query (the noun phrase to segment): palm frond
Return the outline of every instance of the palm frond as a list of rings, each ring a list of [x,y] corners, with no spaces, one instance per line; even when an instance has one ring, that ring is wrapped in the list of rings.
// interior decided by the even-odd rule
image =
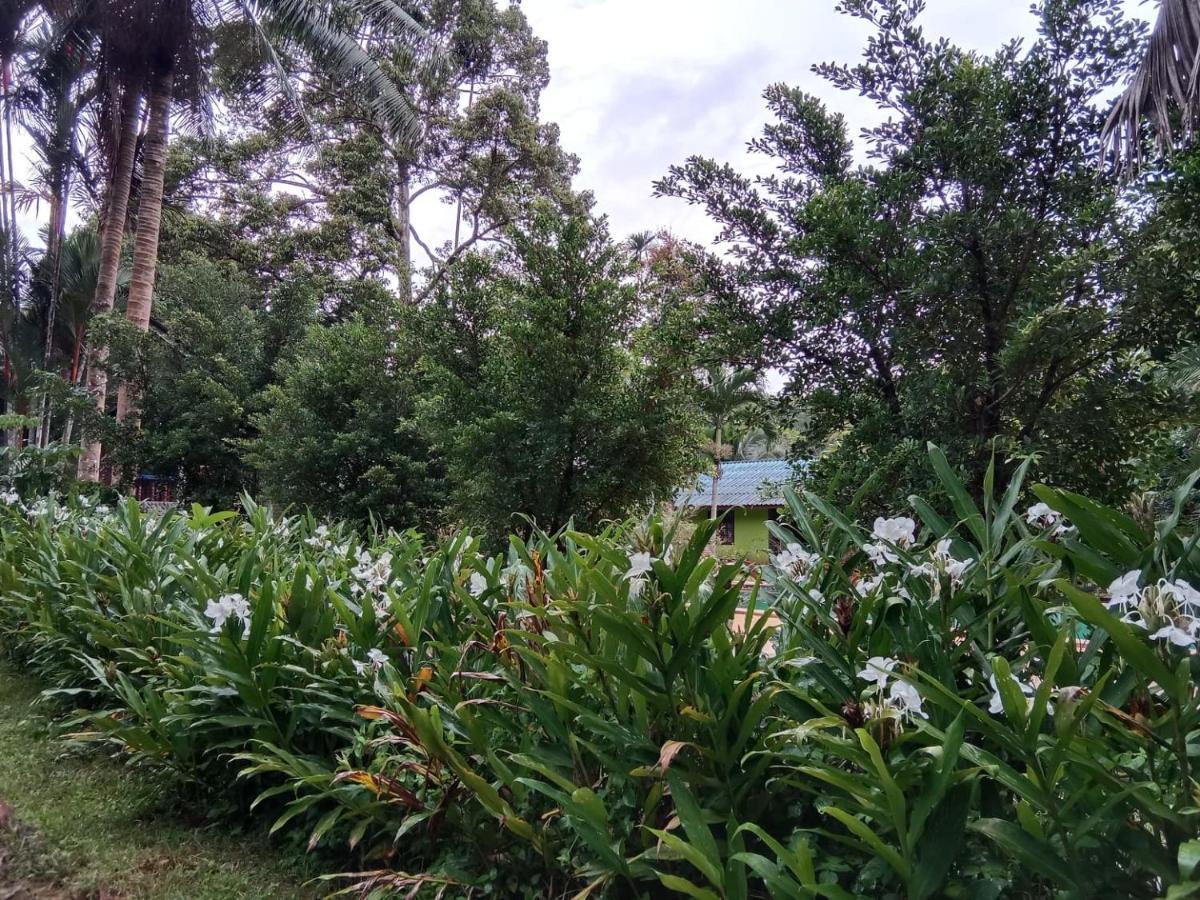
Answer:
[[[1200,345],[1194,345],[1181,351],[1171,360],[1168,370],[1170,381],[1178,389],[1190,395],[1200,394]]]
[[[1143,161],[1142,122],[1148,120],[1154,132],[1159,152],[1169,152],[1177,145],[1177,133],[1184,142],[1190,141],[1196,120],[1200,95],[1196,85],[1200,71],[1200,0],[1162,0],[1157,19],[1143,60],[1125,91],[1116,102],[1101,132],[1101,144],[1106,155],[1114,159],[1118,168],[1131,169],[1139,167]]]
[[[409,99],[376,58],[353,37],[338,26],[331,18],[325,5],[311,0],[236,0],[248,16],[269,18],[274,27],[303,47],[334,76],[364,84],[369,95],[369,105],[378,122],[400,138],[415,141],[419,131],[417,118]],[[353,9],[377,27],[390,31],[398,40],[411,42],[415,46],[426,41],[425,30],[392,0],[354,0]]]

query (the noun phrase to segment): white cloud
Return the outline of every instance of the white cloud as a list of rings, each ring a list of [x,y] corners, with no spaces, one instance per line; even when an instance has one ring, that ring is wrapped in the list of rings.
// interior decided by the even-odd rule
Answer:
[[[548,42],[551,83],[543,96],[542,116],[560,124],[565,148],[581,157],[580,187],[595,191],[600,211],[610,214],[614,235],[666,227],[682,236],[707,242],[716,230],[703,214],[674,199],[653,199],[651,183],[690,155],[710,156],[748,171],[761,171],[766,161],[750,158],[745,145],[769,118],[760,94],[768,84],[779,81],[803,87],[846,115],[855,130],[876,121],[877,113],[865,99],[838,92],[810,71],[813,63],[857,61],[870,29],[864,24],[834,11],[834,0],[741,0],[737,4],[708,0],[524,0],[522,7],[537,34]],[[992,51],[1013,37],[1033,37],[1036,24],[1025,3],[1017,0],[930,0],[923,21],[926,32],[981,51]],[[1127,0],[1132,12],[1138,11],[1138,0]]]

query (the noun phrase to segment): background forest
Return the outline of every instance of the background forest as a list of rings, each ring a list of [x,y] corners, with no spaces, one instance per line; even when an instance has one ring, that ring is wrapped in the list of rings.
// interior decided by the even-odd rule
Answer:
[[[498,536],[527,516],[546,528],[602,522],[663,501],[714,460],[749,451],[804,460],[806,485],[867,515],[893,508],[914,491],[938,491],[923,460],[926,441],[942,445],[979,495],[987,461],[998,451],[1004,474],[1029,457],[1036,478],[1116,502],[1160,489],[1195,460],[1189,353],[1199,325],[1193,277],[1198,163],[1189,151],[1135,170],[1102,164],[1101,133],[1113,94],[1138,66],[1146,28],[1112,0],[1076,0],[1039,5],[1040,37],[984,56],[923,35],[917,2],[855,0],[842,7],[874,30],[860,63],[816,67],[835,86],[875,102],[886,120],[854,137],[838,112],[786,84],[765,87],[772,119],[750,144],[777,173],[750,177],[715,159],[682,159],[654,187],[702,207],[722,229],[718,245],[705,249],[663,234],[612,235],[592,196],[572,188],[577,162],[538,109],[549,76],[545,49],[518,7],[484,0],[323,4],[107,1],[8,4],[0,37],[7,86],[3,114],[4,300],[0,328],[7,444],[77,447],[80,477],[128,482],[139,472],[171,478],[181,499],[231,506],[243,492],[328,515],[430,530],[466,523]],[[722,378],[746,370],[782,388],[728,414],[713,407]],[[34,171],[13,162],[13,148],[33,148]]]
[[[613,234],[602,203],[576,186],[579,162],[540,114],[548,52],[518,5],[491,0],[9,0],[0,7],[0,652],[41,689],[38,708],[78,758],[120,760],[128,777],[164,784],[163,806],[208,830],[255,835],[324,875],[311,885],[362,897],[515,896],[532,900],[1200,897],[1200,2],[1164,0],[1153,32],[1121,0],[1041,0],[1035,38],[969,51],[922,31],[922,0],[843,0],[835,6],[868,36],[859,62],[818,64],[813,71],[854,101],[873,104],[877,124],[855,134],[839,109],[787,84],[764,85],[767,120],[742,168],[702,156],[683,158],[642,189],[704,214],[720,233],[713,247],[663,233]],[[789,457],[798,483],[783,486],[761,560],[723,559],[715,551],[722,462],[734,458]],[[30,773],[27,751],[0,753],[0,863],[15,806],[61,781]],[[699,518],[687,522],[666,506],[700,471],[716,476]],[[199,503],[147,505],[117,495],[156,476]],[[0,746],[35,688],[9,697],[0,669]],[[277,894],[251,865],[254,888],[220,892],[219,879],[194,878],[212,896]],[[178,865],[182,843],[127,873]]]

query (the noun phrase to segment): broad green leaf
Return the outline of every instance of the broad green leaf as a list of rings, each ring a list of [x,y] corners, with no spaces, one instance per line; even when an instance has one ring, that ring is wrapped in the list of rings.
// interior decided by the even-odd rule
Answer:
[[[1076,880],[1066,863],[1060,858],[1043,842],[1037,840],[1018,825],[1009,821],[991,818],[983,818],[969,822],[968,827],[988,837],[1021,864],[1067,888],[1076,888]]]
[[[1118,647],[1125,659],[1131,663],[1147,681],[1157,682],[1170,696],[1177,698],[1179,691],[1177,680],[1166,666],[1140,636],[1134,633],[1131,627],[1112,616],[1095,596],[1079,589],[1066,580],[1059,579],[1055,585],[1089,624],[1103,630]]]
[[[906,881],[911,877],[911,869],[896,849],[885,843],[868,825],[849,813],[832,806],[822,806],[817,810],[823,814],[833,817],[843,824],[846,828],[886,862]]]

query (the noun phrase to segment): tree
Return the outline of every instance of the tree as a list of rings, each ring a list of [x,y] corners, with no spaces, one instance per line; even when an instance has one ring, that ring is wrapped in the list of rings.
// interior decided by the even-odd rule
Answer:
[[[234,264],[214,261],[193,254],[164,263],[157,291],[155,326],[160,335],[148,342],[142,398],[143,422],[136,441],[130,442],[139,470],[178,478],[177,495],[184,499],[215,506],[234,506],[242,492],[256,488],[255,473],[246,458],[246,445],[257,436],[252,420],[269,376],[264,360],[264,338],[272,311],[264,308],[253,281]]]
[[[94,296],[102,262],[100,238],[94,227],[85,227],[76,230],[64,239],[57,261],[58,267],[57,313],[53,321],[54,341],[58,356],[65,359],[63,370],[69,384],[77,385],[82,374],[82,354],[91,312],[91,301]],[[119,286],[124,280],[127,274],[119,268],[116,280]]]
[[[706,368],[701,402],[707,417],[707,423],[713,438],[711,450],[714,466],[712,484],[710,519],[716,519],[718,507],[718,490],[721,473],[721,460],[731,449],[725,442],[725,430],[730,420],[735,414],[762,403],[762,394],[757,384],[757,374],[751,370],[732,370],[722,364],[713,364]]]
[[[549,79],[545,44],[534,36],[520,8],[487,0],[422,0],[407,7],[424,27],[431,52],[417,57],[401,42],[377,47],[420,118],[415,140],[400,139],[373,123],[356,92],[317,70],[309,74],[300,95],[313,130],[299,136],[275,106],[262,104],[241,90],[240,56],[230,51],[231,63],[218,67],[218,81],[236,126],[227,138],[185,143],[190,167],[175,189],[175,202],[201,205],[226,217],[232,234],[256,231],[257,239],[249,251],[264,256],[254,267],[311,283],[326,315],[347,318],[359,312],[355,285],[369,279],[386,285],[403,306],[428,297],[450,266],[470,250],[495,243],[535,196],[564,196],[577,163],[559,147],[557,126],[538,121],[539,95]],[[419,229],[413,210],[444,206],[458,211],[444,242]]]
[[[1112,107],[1101,134],[1101,145],[1115,160],[1118,166],[1128,169],[1140,166],[1143,159],[1142,122],[1148,118],[1160,152],[1173,150],[1180,132],[1189,140],[1199,113],[1200,88],[1200,3],[1195,0],[1160,0],[1158,15],[1140,64],[1124,91]]]
[[[98,316],[108,315],[114,307],[137,145],[137,124],[141,99],[136,88],[136,74],[122,69],[122,56],[111,43],[105,44],[106,65],[118,73],[108,85],[108,93],[118,95],[108,169],[109,173],[101,215],[101,262],[91,314]],[[107,395],[107,348],[99,342],[89,344],[87,359],[87,390],[98,413],[104,415]],[[85,482],[99,482],[102,446],[98,439],[85,433],[84,448],[78,463],[78,477]]]
[[[168,67],[154,74],[148,98],[148,122],[142,150],[142,176],[138,206],[138,221],[134,239],[131,275],[125,313],[128,321],[145,333],[149,328],[152,302],[157,266],[169,124],[169,114],[175,73],[172,67]],[[116,417],[119,424],[129,417],[131,407],[130,384],[123,381],[118,390]]]
[[[105,29],[101,37],[107,59],[116,63],[124,98],[121,117],[122,134],[107,203],[106,240],[116,244],[128,195],[123,156],[134,125],[138,97],[145,92],[150,109],[127,317],[143,331],[148,327],[157,258],[168,125],[172,102],[180,86],[194,87],[202,78],[206,36],[224,18],[220,2],[194,3],[186,0],[108,0],[101,16]],[[260,10],[270,16],[273,29],[306,49],[318,64],[354,83],[368,86],[367,105],[383,126],[400,134],[412,134],[416,122],[406,98],[373,56],[332,17],[325,4],[309,0],[270,0],[257,4],[235,4],[262,37],[266,35],[256,17]],[[384,37],[398,35],[410,41],[420,36],[420,27],[397,5],[360,0],[343,0],[341,10]],[[81,460],[81,475],[90,481],[98,477],[100,446],[92,441]],[[88,381],[99,410],[104,410],[107,376],[99,373]],[[107,278],[97,296],[96,311],[101,314],[111,309]],[[95,347],[89,364],[98,370],[104,367],[104,347]],[[129,415],[128,395],[118,398],[118,419]]]
[[[450,272],[422,317],[431,389],[424,408],[429,431],[447,459],[452,508],[457,517],[497,538],[514,526],[514,515],[524,515],[551,532],[573,520],[580,527],[624,515],[656,498],[668,499],[689,471],[700,437],[690,356],[669,356],[666,345],[643,339],[642,328],[651,329],[658,316],[634,279],[634,259],[609,240],[605,225],[577,207],[562,210],[546,202],[535,205],[527,223],[508,232],[511,250],[465,256]]]
[[[704,206],[721,225],[734,259],[731,275],[766,334],[765,356],[789,374],[788,393],[812,414],[816,431],[836,438],[836,448],[814,474],[863,488],[866,503],[889,507],[924,485],[923,444],[933,439],[970,471],[972,486],[979,492],[990,456],[1037,454],[1041,476],[1112,498],[1125,494],[1135,474],[1127,462],[1143,433],[1168,422],[1176,410],[1147,367],[1148,331],[1170,343],[1188,313],[1130,289],[1137,218],[1095,169],[1103,95],[1128,72],[1138,32],[1109,0],[1042,3],[1040,38],[1026,50],[1013,42],[988,57],[925,38],[917,20],[922,4],[905,0],[857,0],[844,6],[875,29],[860,65],[816,67],[834,86],[868,97],[890,118],[866,132],[868,164],[857,165],[844,119],[799,90],[775,84],[764,95],[776,119],[751,146],[775,162],[778,173],[754,179],[700,157],[673,168],[658,190]]]
[[[312,326],[295,352],[280,365],[280,380],[267,389],[264,412],[254,419],[260,434],[251,444],[249,459],[257,468],[264,492],[276,502],[310,508],[317,515],[366,523],[372,518],[395,527],[436,527],[443,501],[443,465],[416,420],[417,404],[426,387],[419,376],[412,342],[359,320],[327,326]]]
[[[30,57],[16,100],[22,125],[31,142],[35,163],[29,190],[39,203],[44,199],[47,205],[46,250],[35,272],[33,287],[41,292],[44,305],[44,333],[43,368],[51,369],[57,333],[55,328],[61,297],[67,218],[75,176],[84,166],[78,147],[84,107],[91,101],[96,80],[89,78],[93,63],[91,48],[93,29],[83,5],[71,2],[48,11],[47,20],[36,29],[25,56]],[[37,444],[43,447],[50,439],[51,413],[48,394],[43,396]]]
[[[0,384],[0,396],[5,414],[20,416],[20,425],[11,417],[3,427],[4,441],[8,446],[22,445],[31,410],[30,403],[37,366],[40,335],[32,307],[24,298],[24,290],[31,264],[31,253],[21,237],[0,233],[0,240],[4,241],[5,251],[0,257],[0,281],[6,288],[0,295],[0,355],[3,367],[3,378]]]
[[[32,281],[29,296],[30,315],[42,337],[42,352],[37,364],[42,371],[40,382],[43,409],[40,430],[43,447],[51,441],[56,423],[61,427],[60,435],[63,443],[69,443],[74,430],[77,408],[84,395],[79,385],[83,374],[83,354],[101,262],[100,238],[93,226],[84,226],[63,237],[53,251],[49,245],[34,267],[36,275]],[[118,275],[118,282],[123,282],[126,273],[123,269]]]

